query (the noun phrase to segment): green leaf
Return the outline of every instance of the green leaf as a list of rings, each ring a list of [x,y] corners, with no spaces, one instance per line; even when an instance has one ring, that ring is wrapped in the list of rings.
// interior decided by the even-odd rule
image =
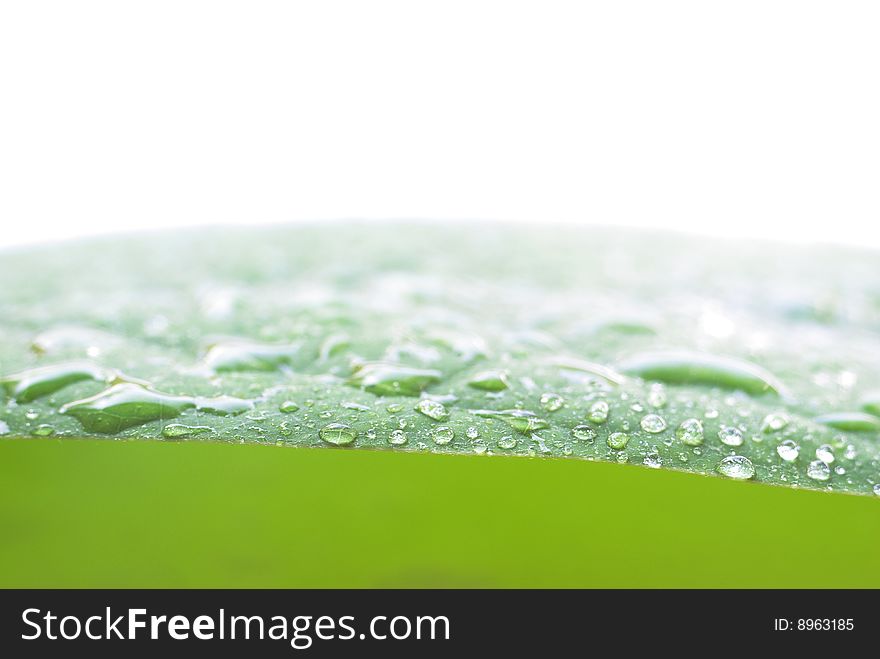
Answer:
[[[253,231],[207,230],[55,245],[0,254],[0,314],[4,320],[0,348],[0,432],[9,438],[89,438],[272,444],[336,451],[368,448],[402,452],[548,457],[613,462],[614,472],[653,467],[774,484],[868,495],[880,491],[880,349],[880,291],[876,253],[825,247],[732,244],[662,235],[546,227],[461,227],[353,224]]]

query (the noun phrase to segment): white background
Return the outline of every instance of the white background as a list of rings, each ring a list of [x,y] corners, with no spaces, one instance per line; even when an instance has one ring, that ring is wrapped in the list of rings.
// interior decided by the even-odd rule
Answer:
[[[380,2],[60,1],[26,0],[0,3],[0,244],[8,245],[101,232],[214,223],[257,223],[340,218],[469,218],[656,226],[708,233],[880,245],[880,2],[798,1],[498,2]]]

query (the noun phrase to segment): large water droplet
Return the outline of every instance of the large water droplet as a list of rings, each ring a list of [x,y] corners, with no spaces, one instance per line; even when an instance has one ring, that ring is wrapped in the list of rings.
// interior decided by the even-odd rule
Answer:
[[[319,436],[322,440],[330,444],[338,446],[350,445],[354,442],[358,434],[355,429],[345,424],[339,423],[332,423],[320,429]]]
[[[441,402],[429,399],[421,399],[417,404],[416,408],[419,412],[428,417],[435,420],[440,421],[447,419],[449,417],[449,413],[445,406]]]
[[[724,457],[718,465],[718,471],[723,475],[730,478],[740,480],[745,480],[753,478],[755,474],[755,469],[751,461],[747,457],[736,455]]]
[[[761,427],[762,432],[767,433],[776,432],[786,427],[790,421],[789,415],[783,412],[773,412],[764,417]]]
[[[684,419],[676,431],[676,437],[683,443],[690,446],[697,446],[703,444],[704,440],[704,432],[702,422],[698,419],[694,418]]]
[[[818,459],[811,462],[810,463],[807,469],[807,476],[811,479],[824,482],[830,479],[831,475],[831,468],[824,462]]]
[[[515,448],[517,445],[517,439],[512,436],[508,435],[502,437],[497,441],[497,445],[499,449],[509,450]]]
[[[509,385],[506,373],[498,370],[482,371],[474,375],[468,382],[468,386],[481,390],[495,392],[501,391],[508,388]]]
[[[636,375],[647,380],[655,380],[676,384],[699,384],[741,390],[751,394],[776,393],[783,393],[784,387],[772,374],[753,364],[738,359],[708,354],[681,351],[648,353],[637,355],[620,364],[620,370],[628,374]]]
[[[299,345],[293,344],[266,344],[243,339],[237,339],[212,344],[203,358],[204,365],[213,372],[246,371],[271,371],[283,366],[289,365],[299,350]]]
[[[349,379],[349,383],[377,395],[394,395],[417,396],[430,384],[440,381],[442,375],[439,371],[431,369],[420,369],[382,362],[368,362],[357,366],[354,373]]]
[[[657,414],[650,414],[643,416],[640,422],[641,428],[646,432],[654,434],[660,433],[666,430],[667,426],[665,419]]]
[[[445,426],[441,426],[431,430],[430,435],[435,444],[440,445],[447,445],[454,439],[454,432],[452,428]]]
[[[398,446],[406,444],[408,440],[406,433],[400,429],[394,429],[390,434],[389,439],[389,443],[393,445]]]
[[[625,433],[621,432],[614,432],[609,435],[606,440],[606,444],[613,450],[621,450],[625,448],[629,440],[629,436]]]
[[[588,425],[578,425],[571,429],[572,436],[576,439],[582,441],[593,442],[596,436],[596,431]]]
[[[823,444],[816,448],[816,458],[829,465],[833,463],[835,459],[833,454],[833,450],[831,446],[827,444]]]
[[[539,402],[541,406],[545,411],[554,412],[562,408],[565,402],[563,397],[558,394],[551,392],[546,392],[541,395]]]
[[[779,456],[785,461],[790,462],[796,460],[801,449],[795,441],[789,439],[781,442],[776,449]]]
[[[603,400],[597,400],[590,407],[586,418],[591,422],[597,424],[601,424],[606,422],[608,418],[610,410],[609,404]]]
[[[201,425],[169,424],[162,429],[162,435],[169,439],[185,438],[200,435],[213,433],[213,428]]]
[[[718,437],[721,442],[727,446],[736,447],[743,445],[744,439],[743,433],[739,428],[731,426],[722,426],[718,433]]]

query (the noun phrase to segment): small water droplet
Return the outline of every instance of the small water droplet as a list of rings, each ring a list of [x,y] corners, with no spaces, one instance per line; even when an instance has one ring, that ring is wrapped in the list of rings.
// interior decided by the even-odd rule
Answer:
[[[722,426],[721,430],[719,430],[718,435],[719,440],[727,446],[736,447],[743,445],[744,439],[743,433],[739,428],[731,426]]]
[[[662,465],[662,461],[658,453],[653,451],[646,454],[643,461],[643,464],[651,468],[660,468]]]
[[[578,425],[571,429],[571,434],[575,439],[588,442],[593,442],[596,436],[596,431],[588,425]]]
[[[469,381],[468,385],[473,388],[479,389],[484,391],[497,392],[502,391],[508,388],[508,380],[505,371],[484,371],[474,375]]]
[[[776,432],[786,427],[790,421],[789,415],[783,412],[773,412],[764,417],[761,427],[762,432],[767,433]]]
[[[440,445],[445,445],[450,443],[454,437],[454,433],[453,429],[447,426],[441,426],[432,430],[430,434],[435,444]]]
[[[831,446],[827,444],[824,444],[819,446],[816,450],[816,458],[829,465],[834,462],[835,458],[833,454],[833,450]]]
[[[740,480],[745,480],[753,478],[755,474],[755,469],[751,461],[747,457],[736,455],[724,457],[718,465],[718,471],[723,475],[730,478]]]
[[[665,419],[657,414],[648,414],[641,419],[640,424],[641,428],[646,432],[654,434],[660,433],[666,430],[667,426]]]
[[[300,406],[295,401],[287,400],[282,403],[279,407],[279,411],[283,413],[291,413],[296,411],[300,409]]]
[[[408,439],[406,433],[400,429],[396,429],[391,432],[388,440],[390,444],[397,446],[403,445],[407,443]]]
[[[845,468],[841,466],[837,466],[834,470],[836,474],[840,475],[844,475],[846,474],[846,470]]]
[[[601,424],[606,422],[608,418],[610,409],[608,403],[603,400],[598,400],[593,403],[590,408],[588,413],[587,418],[591,423]]]
[[[320,429],[319,435],[322,440],[330,444],[339,446],[348,445],[354,442],[358,434],[356,430],[347,425],[339,423],[332,423]]]
[[[676,432],[676,437],[683,443],[689,446],[697,446],[703,444],[704,440],[704,432],[702,423],[699,419],[693,418],[688,418],[681,423]]]
[[[565,402],[563,397],[558,394],[551,392],[546,392],[540,396],[540,404],[543,409],[549,412],[554,412],[562,408]]]
[[[193,426],[182,424],[170,424],[163,427],[162,434],[165,438],[174,439],[187,437],[214,432],[212,428],[208,426]]]
[[[880,483],[876,484],[873,484],[872,491],[875,495],[880,496]]]
[[[790,439],[788,439],[781,442],[776,449],[779,456],[785,461],[790,462],[796,460],[799,454],[800,448],[796,442]]]
[[[475,427],[471,426],[466,429],[466,434],[467,438],[473,440],[479,438],[479,430]]]
[[[649,405],[655,408],[659,408],[665,406],[667,402],[667,395],[665,387],[662,384],[656,383],[651,386],[647,397],[647,401]]]
[[[428,417],[437,421],[441,421],[446,419],[449,417],[449,413],[446,407],[441,402],[425,398],[420,400],[416,407],[418,411]]]
[[[619,451],[625,448],[629,440],[629,436],[625,433],[621,432],[614,432],[607,437],[606,442],[609,448]]]
[[[510,435],[506,435],[508,436],[504,436],[497,441],[497,446],[501,449],[508,450],[512,449],[516,447],[518,442],[516,438]]]
[[[405,407],[400,403],[389,403],[386,407],[386,411],[392,414],[400,413]]]
[[[822,481],[828,481],[831,476],[831,468],[824,462],[818,459],[811,462],[810,463],[807,469],[807,476],[813,480]]]
[[[856,459],[857,453],[855,446],[851,444],[847,445],[844,453],[844,457],[849,460]]]
[[[33,429],[32,434],[36,436],[45,437],[50,436],[54,434],[55,430],[51,425],[47,424],[41,424]]]

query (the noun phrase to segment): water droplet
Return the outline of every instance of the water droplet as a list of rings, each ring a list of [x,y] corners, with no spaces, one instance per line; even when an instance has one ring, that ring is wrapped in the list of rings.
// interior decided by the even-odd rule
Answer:
[[[796,460],[800,452],[800,448],[796,442],[790,439],[781,442],[776,449],[779,456],[785,461],[790,462]]]
[[[592,442],[596,436],[596,431],[588,425],[578,425],[571,429],[571,435],[577,440]]]
[[[212,427],[200,425],[196,426],[181,424],[168,424],[162,430],[162,435],[167,438],[173,439],[189,437],[214,432]]]
[[[391,403],[386,406],[386,411],[392,414],[400,413],[405,407],[400,403]]]
[[[445,420],[449,417],[449,413],[445,406],[440,402],[425,398],[419,401],[416,408],[419,412],[432,419],[439,421]]]
[[[0,435],[5,435],[9,433],[10,431],[8,424],[4,421],[0,419]]]
[[[547,421],[538,417],[532,412],[526,410],[516,409],[510,409],[501,411],[487,410],[469,410],[471,413],[482,417],[499,419],[518,432],[526,434],[549,427]]]
[[[718,410],[714,409],[707,409],[704,414],[704,417],[708,419],[713,419],[718,418],[719,414]]]
[[[55,430],[51,425],[47,424],[41,424],[33,429],[32,434],[36,436],[45,437],[50,436],[54,434]]]
[[[393,445],[398,446],[406,444],[408,440],[406,433],[400,429],[394,429],[390,434],[389,439],[389,443]]]
[[[168,395],[133,384],[117,384],[94,396],[69,403],[61,407],[60,413],[73,415],[87,431],[99,433],[114,433],[133,426],[141,425],[154,420],[175,418],[185,410],[194,408],[211,414],[226,415],[238,414],[253,408],[253,402],[224,395],[212,398]]]
[[[591,405],[588,413],[587,418],[590,422],[597,424],[601,424],[606,422],[608,418],[610,409],[609,404],[603,400],[598,400]]]
[[[657,414],[648,414],[641,419],[640,424],[641,428],[646,432],[654,434],[660,433],[666,430],[667,426],[665,419]]]
[[[440,445],[445,445],[450,443],[454,437],[454,433],[453,429],[447,426],[441,426],[433,429],[430,433],[435,444]]]
[[[291,413],[296,411],[300,409],[300,407],[295,401],[287,400],[282,403],[279,407],[279,411],[283,413]]]
[[[692,384],[714,386],[723,388],[740,390],[750,394],[783,393],[784,386],[770,373],[754,364],[737,359],[701,353],[681,351],[647,353],[635,356],[620,365],[620,370],[625,373],[638,376],[646,380],[654,380],[675,384]]]
[[[876,484],[873,484],[872,491],[875,495],[880,496],[880,483]]]
[[[322,440],[330,444],[340,446],[352,444],[357,437],[357,431],[350,426],[340,423],[332,423],[320,429],[319,435]]]
[[[767,433],[776,432],[786,427],[790,421],[789,415],[783,412],[776,412],[768,414],[764,418],[761,427],[762,432]]]
[[[651,468],[660,468],[662,465],[662,460],[657,452],[652,451],[646,454],[643,460],[643,464]]]
[[[608,447],[614,450],[621,450],[625,448],[629,440],[629,436],[625,433],[621,432],[614,432],[609,435],[606,440]]]
[[[648,404],[653,407],[656,408],[664,407],[667,402],[667,396],[666,389],[660,384],[656,383],[651,386],[647,398]]]
[[[479,438],[479,430],[475,427],[471,426],[467,428],[466,433],[467,438],[473,440]]]
[[[40,415],[38,411],[34,409],[28,409],[25,414],[25,418],[32,421],[38,419]]]
[[[442,375],[439,371],[431,369],[420,369],[382,362],[368,362],[356,366],[354,374],[349,378],[349,384],[358,386],[371,393],[378,395],[393,395],[418,396],[430,384],[440,381]]]
[[[497,445],[499,449],[509,450],[515,448],[517,445],[517,439],[512,436],[508,435],[504,436],[497,441]]]
[[[839,466],[834,469],[835,473],[839,475],[844,475],[846,474],[846,470],[843,466]]]
[[[735,455],[725,457],[719,462],[718,469],[719,473],[729,478],[740,480],[745,480],[753,478],[755,474],[755,469],[752,463],[747,457]]]
[[[807,476],[813,480],[822,481],[828,481],[831,476],[831,468],[824,462],[818,459],[811,462],[810,463],[807,469]]]
[[[704,432],[702,423],[699,419],[693,418],[688,418],[681,423],[676,432],[676,437],[683,443],[690,446],[697,446],[703,444],[704,440]]]
[[[546,392],[541,395],[539,403],[543,409],[549,412],[554,412],[562,408],[565,402],[563,397],[558,394],[551,392]]]
[[[112,369],[107,369],[88,362],[71,362],[34,368],[0,378],[0,385],[19,402],[29,402],[48,395],[77,382],[89,380],[103,383],[135,382],[146,384],[127,377]]]
[[[348,401],[350,402],[342,402],[341,407],[352,410],[365,412],[371,409],[369,406],[360,403]]]
[[[573,454],[573,450],[571,446],[571,445],[567,443],[563,445],[562,450],[563,455],[569,456]]]
[[[210,346],[203,359],[204,366],[212,372],[259,371],[273,371],[285,366],[289,365],[300,349],[297,344],[275,344],[261,343],[243,339],[235,339],[216,343]]]
[[[880,418],[874,416],[870,414],[858,412],[841,412],[822,415],[813,419],[817,423],[841,430],[851,432],[873,432],[880,431]]]
[[[736,447],[743,445],[744,439],[743,433],[739,428],[731,426],[722,426],[718,433],[718,437],[721,442],[727,446]]]
[[[851,444],[847,445],[844,453],[844,457],[849,460],[856,459],[857,453],[855,446]]]
[[[816,450],[816,458],[820,460],[826,464],[830,464],[834,462],[835,458],[833,454],[833,450],[831,446],[827,444],[824,444],[819,446]]]
[[[467,383],[470,387],[486,391],[497,392],[507,389],[509,385],[507,375],[504,371],[492,370],[480,372],[474,375]]]

